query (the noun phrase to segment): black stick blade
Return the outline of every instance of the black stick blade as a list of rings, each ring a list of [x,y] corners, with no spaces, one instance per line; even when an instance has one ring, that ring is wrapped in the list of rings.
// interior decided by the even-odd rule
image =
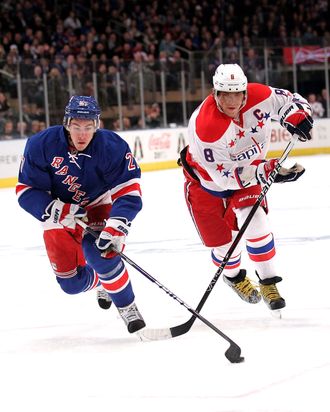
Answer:
[[[228,360],[232,363],[239,363],[244,362],[244,357],[241,356],[241,349],[238,345],[233,342],[232,342],[227,350],[226,349],[225,355]]]

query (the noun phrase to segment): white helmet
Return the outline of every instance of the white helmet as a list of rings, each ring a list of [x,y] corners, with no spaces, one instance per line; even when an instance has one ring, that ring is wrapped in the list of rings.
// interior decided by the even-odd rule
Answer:
[[[247,90],[247,79],[241,67],[237,64],[220,64],[217,68],[213,77],[213,86],[215,91],[234,92],[239,92]]]

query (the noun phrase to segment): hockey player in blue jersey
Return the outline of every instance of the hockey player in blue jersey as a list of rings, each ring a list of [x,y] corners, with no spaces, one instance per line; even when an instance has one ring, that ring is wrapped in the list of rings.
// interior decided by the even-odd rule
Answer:
[[[69,294],[76,294],[94,289],[98,291],[98,303],[104,309],[110,308],[111,302],[116,306],[130,333],[135,332],[145,327],[145,323],[134,301],[135,297],[127,270],[122,260],[115,251],[123,251],[126,237],[130,229],[131,223],[142,207],[140,184],[141,171],[132,154],[128,145],[122,138],[112,131],[100,128],[100,109],[95,99],[89,96],[72,96],[66,107],[63,125],[50,127],[32,136],[28,139],[20,169],[16,191],[20,206],[41,222],[44,230],[44,241],[48,256],[57,280],[63,291]],[[76,218],[87,219],[89,226],[100,233],[96,241],[76,223]]]

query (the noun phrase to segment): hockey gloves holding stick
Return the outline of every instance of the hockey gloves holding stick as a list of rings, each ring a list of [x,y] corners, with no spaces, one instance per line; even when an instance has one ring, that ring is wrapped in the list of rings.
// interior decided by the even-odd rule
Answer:
[[[73,204],[69,203],[65,203],[60,200],[53,200],[47,207],[43,218],[45,218],[45,229],[64,228],[70,231],[75,231],[76,225],[75,218],[82,218],[86,216],[86,211],[78,205]]]
[[[282,183],[296,181],[305,171],[304,167],[296,163],[295,165],[288,169],[281,167],[279,171],[274,180],[274,183]],[[276,168],[278,161],[277,159],[270,159],[270,160],[262,162],[257,166],[256,174],[256,178],[260,185],[264,185],[266,184],[272,171]]]
[[[294,92],[292,101],[281,108],[279,112],[279,116],[280,124],[288,130],[292,135],[296,134],[299,140],[305,142],[312,139],[310,132],[313,126],[312,111],[311,107],[307,101],[298,94]],[[304,167],[298,164],[296,164],[288,169],[281,167],[274,180],[275,183],[283,183],[297,180],[305,171]],[[256,178],[259,184],[264,185],[267,183],[270,175],[277,166],[278,160],[276,159],[269,159],[271,160],[261,162],[257,165]]]
[[[313,119],[311,116],[312,110],[309,104],[305,101],[301,101],[296,97],[290,104],[283,107],[279,113],[280,117],[280,121],[281,125],[287,129],[292,135],[295,134],[299,135],[299,140],[303,142],[311,140],[311,136],[310,132],[313,126]]]
[[[102,251],[101,256],[106,258],[110,258],[115,256],[118,252],[122,252],[124,250],[126,237],[129,231],[129,224],[126,219],[121,220],[118,218],[109,218],[106,223],[105,227],[100,234],[99,237],[96,241],[96,245],[99,250]]]

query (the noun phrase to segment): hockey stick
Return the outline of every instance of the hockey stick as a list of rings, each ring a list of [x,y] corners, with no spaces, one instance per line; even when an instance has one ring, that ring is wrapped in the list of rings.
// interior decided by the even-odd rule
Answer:
[[[199,303],[195,311],[195,313],[199,313],[204,305],[217,281],[224,269],[236,247],[240,241],[247,228],[258,208],[264,199],[270,187],[284,162],[298,139],[299,135],[294,134],[282,154],[275,169],[271,173],[265,186],[263,186],[262,190],[250,212],[234,240],[217,271],[213,277]],[[153,340],[159,340],[172,338],[183,335],[190,330],[196,319],[195,314],[194,314],[189,320],[182,324],[170,328],[154,329],[146,329],[141,332],[146,339]]]
[[[118,255],[143,275],[165,292],[171,297],[184,307],[192,314],[194,319],[197,318],[199,319],[224,339],[230,344],[229,348],[225,351],[225,355],[228,360],[232,363],[239,363],[244,361],[244,357],[241,356],[241,348],[237,344],[214,325],[192,308],[160,282],[143,269],[137,264],[120,251]],[[87,233],[91,234],[94,238],[98,238],[99,234],[89,227],[86,223],[79,219],[76,219],[76,221],[80,226],[84,228]],[[150,339],[147,336],[146,339]]]

